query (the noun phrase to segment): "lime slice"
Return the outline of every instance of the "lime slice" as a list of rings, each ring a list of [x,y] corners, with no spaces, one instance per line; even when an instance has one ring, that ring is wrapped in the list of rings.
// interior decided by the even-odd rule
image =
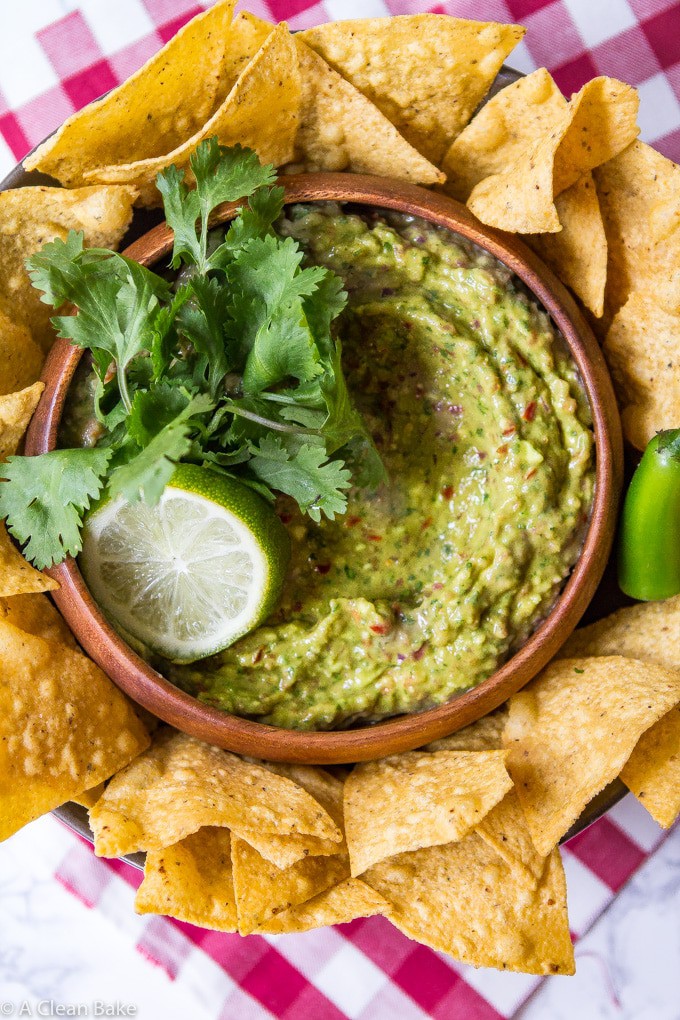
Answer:
[[[189,662],[214,654],[260,624],[271,612],[279,598],[289,555],[289,535],[271,508],[252,490],[211,470],[189,465],[180,465],[154,508],[143,502],[128,503],[122,496],[98,505],[86,518],[79,564],[92,595],[112,622],[156,653],[177,662]]]

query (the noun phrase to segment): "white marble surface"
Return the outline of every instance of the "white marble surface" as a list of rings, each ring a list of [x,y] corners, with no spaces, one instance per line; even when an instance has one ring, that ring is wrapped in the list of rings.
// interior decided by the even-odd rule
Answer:
[[[51,877],[69,845],[71,836],[50,818],[37,821],[0,846],[0,1016],[36,1016],[39,1001],[67,1004],[120,1003],[136,1006],[135,1016],[144,1020],[209,1020],[211,1000],[220,1001],[224,989],[204,967],[199,980],[188,985],[173,984],[161,970],[150,965],[134,948],[133,891],[120,881],[109,891],[120,900],[118,913],[125,923],[115,924],[100,912],[86,908]],[[623,890],[577,948],[577,977],[547,979],[518,1016],[523,1020],[680,1020],[680,831],[679,827]],[[207,991],[212,979],[215,998]],[[497,975],[512,980],[513,975]],[[221,1020],[241,1020],[223,1016]]]

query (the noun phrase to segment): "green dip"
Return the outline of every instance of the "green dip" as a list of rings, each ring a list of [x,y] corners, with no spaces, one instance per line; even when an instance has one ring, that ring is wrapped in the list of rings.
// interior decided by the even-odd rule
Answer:
[[[371,430],[390,477],[375,493],[352,489],[346,516],[316,524],[283,499],[277,508],[291,535],[292,557],[281,605],[268,622],[214,658],[183,666],[154,662],[174,683],[212,706],[285,728],[332,729],[440,705],[489,676],[527,638],[550,609],[579,554],[591,508],[594,485],[594,444],[588,405],[575,366],[560,335],[503,264],[451,232],[400,214],[359,211],[327,203],[289,207],[278,231],[300,241],[309,263],[325,265],[344,279],[350,301],[341,323],[344,370],[352,396]],[[65,428],[83,435],[77,401]]]
[[[211,660],[164,669],[175,683],[212,706],[286,728],[329,729],[440,705],[489,676],[546,616],[579,553],[592,502],[594,446],[588,408],[573,361],[545,313],[530,300],[504,265],[451,232],[402,214],[356,214],[333,203],[290,207],[278,230],[299,240],[311,263],[327,266],[344,279],[350,301],[341,329],[344,369],[351,393],[372,432],[391,480],[374,494],[353,490],[346,516],[316,524],[287,503],[278,507],[293,540],[291,565],[281,605],[269,622]]]

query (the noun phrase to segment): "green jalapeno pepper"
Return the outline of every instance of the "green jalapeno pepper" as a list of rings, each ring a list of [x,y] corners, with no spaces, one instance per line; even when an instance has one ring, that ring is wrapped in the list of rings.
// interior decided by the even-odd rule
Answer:
[[[661,432],[650,441],[634,474],[625,499],[620,528],[618,563],[619,584],[624,593],[634,598],[647,601],[664,599],[680,593],[680,428]]]

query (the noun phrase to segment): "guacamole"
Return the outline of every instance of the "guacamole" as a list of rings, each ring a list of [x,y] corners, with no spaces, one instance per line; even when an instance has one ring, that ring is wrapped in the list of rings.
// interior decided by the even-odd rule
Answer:
[[[282,727],[304,729],[338,728],[439,705],[489,676],[527,637],[548,612],[579,554],[592,503],[594,480],[594,445],[589,410],[572,358],[549,320],[502,263],[450,232],[409,216],[323,204],[290,206],[277,230],[300,241],[309,263],[325,265],[344,279],[350,302],[341,322],[344,370],[353,399],[370,428],[390,479],[376,491],[352,490],[346,515],[316,524],[282,498],[277,509],[291,536],[292,557],[282,602],[268,622],[214,658],[185,666],[160,664],[174,683],[212,706]]]

